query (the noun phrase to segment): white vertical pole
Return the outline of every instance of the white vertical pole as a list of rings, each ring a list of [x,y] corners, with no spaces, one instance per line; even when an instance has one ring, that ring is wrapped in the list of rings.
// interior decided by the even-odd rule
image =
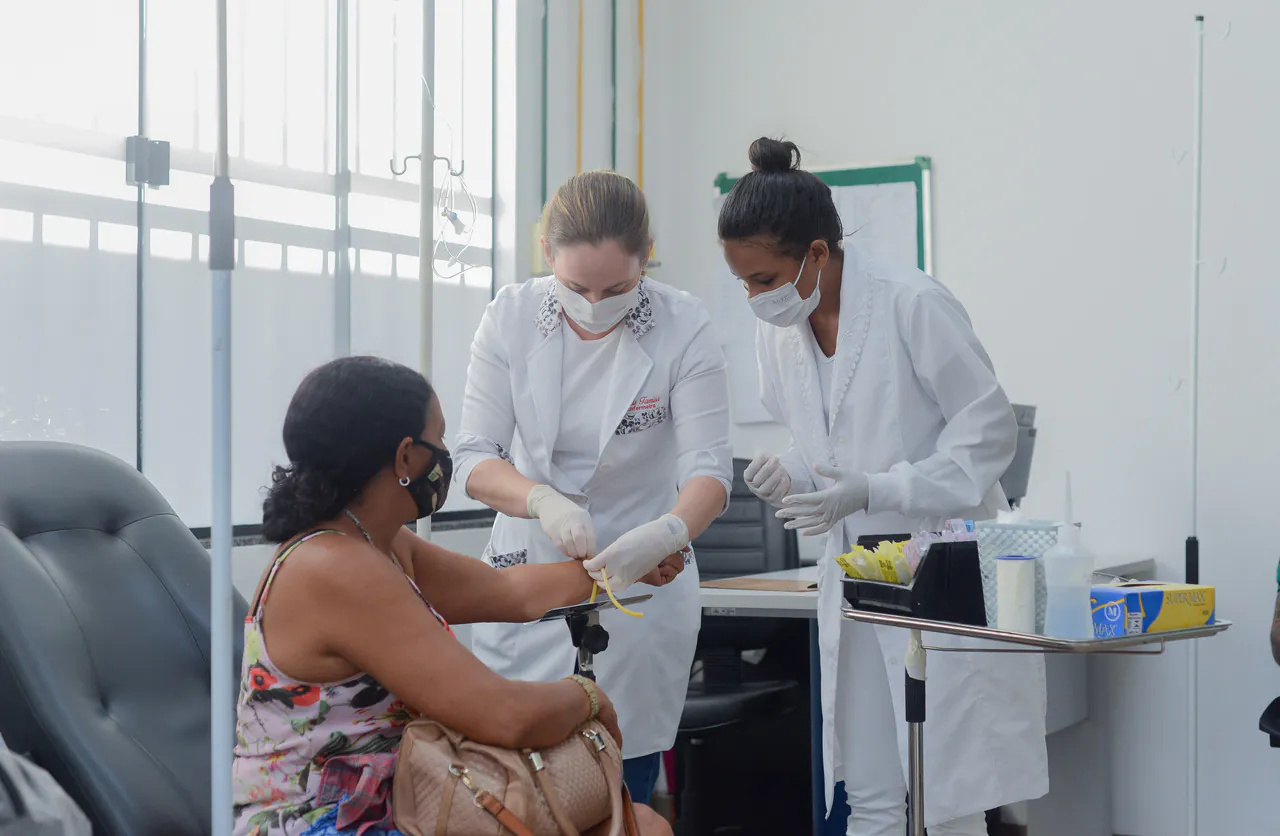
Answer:
[[[432,373],[434,299],[434,236],[434,132],[435,128],[434,81],[434,61],[435,57],[434,32],[435,0],[423,0],[422,19],[421,127],[419,210],[420,214],[419,274],[420,292],[420,372],[430,380]],[[430,518],[418,521],[418,533],[424,537],[430,534]]]
[[[136,194],[135,350],[135,407],[136,411],[135,462],[137,470],[144,472],[144,411],[145,281],[146,269],[149,256],[149,237],[146,208],[146,185],[139,181]],[[137,135],[145,140],[148,136],[148,98],[147,93],[148,71],[147,63],[148,51],[148,0],[138,0],[138,122]]]
[[[1190,532],[1192,536],[1198,536],[1198,416],[1200,299],[1202,142],[1203,107],[1204,29],[1203,17],[1197,17],[1196,21],[1193,142],[1192,149],[1193,176],[1192,193],[1193,208],[1192,225],[1191,277],[1192,287],[1190,404],[1191,414],[1191,437]]]
[[[231,522],[231,277],[235,264],[234,208],[233,188],[229,177],[228,134],[227,0],[216,0],[217,110],[217,147],[214,163],[214,179],[210,191],[210,266],[212,281],[212,491],[210,637],[210,709],[212,834],[223,836],[232,830],[231,772],[232,768],[234,674],[232,667],[233,594],[231,576],[232,527]]]
[[[352,285],[350,252],[351,232],[349,213],[349,199],[351,187],[350,120],[350,17],[349,0],[336,0],[335,85],[335,229],[334,290],[335,356],[348,356],[352,349],[351,331]]]
[[[1191,316],[1190,428],[1190,536],[1188,542],[1186,582],[1199,583],[1198,504],[1198,462],[1200,314],[1201,202],[1204,50],[1204,17],[1198,15],[1195,20],[1195,60],[1193,137],[1192,158],[1193,162],[1191,284],[1192,307]],[[1188,761],[1187,766],[1187,824],[1189,836],[1197,836],[1198,825],[1198,642],[1192,641],[1188,647],[1187,718]]]
[[[435,0],[423,0],[422,16],[421,145],[419,205],[420,211],[420,251],[419,271],[420,293],[420,371],[430,378],[432,367],[434,248],[434,129],[435,117],[433,96],[434,80],[434,24]]]

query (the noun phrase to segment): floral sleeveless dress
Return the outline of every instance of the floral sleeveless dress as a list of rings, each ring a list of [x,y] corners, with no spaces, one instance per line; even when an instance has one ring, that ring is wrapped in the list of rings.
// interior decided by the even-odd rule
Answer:
[[[320,820],[330,818],[337,805],[316,803],[324,765],[332,758],[358,756],[395,756],[404,727],[415,715],[368,674],[333,683],[306,683],[288,677],[277,668],[267,653],[261,626],[262,610],[280,566],[299,545],[318,535],[343,533],[324,529],[307,534],[290,543],[274,560],[257,602],[245,623],[241,686],[237,703],[237,727],[233,769],[234,836],[301,836]],[[431,611],[448,630],[448,626],[432,607]],[[420,597],[418,586],[406,576]]]

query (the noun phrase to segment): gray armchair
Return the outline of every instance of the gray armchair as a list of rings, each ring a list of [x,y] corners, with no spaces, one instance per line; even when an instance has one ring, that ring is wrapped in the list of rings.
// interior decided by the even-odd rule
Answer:
[[[0,442],[0,733],[11,747],[51,773],[88,815],[98,836],[203,836],[210,833],[209,556],[156,489],[134,468],[102,452],[74,445],[39,442]],[[245,616],[246,603],[236,595],[236,624]],[[239,667],[240,641],[237,633],[233,662]]]

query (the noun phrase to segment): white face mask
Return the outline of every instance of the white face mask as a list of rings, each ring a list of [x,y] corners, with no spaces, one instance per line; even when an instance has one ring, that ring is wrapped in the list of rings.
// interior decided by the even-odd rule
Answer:
[[[796,286],[807,261],[806,252],[796,279],[786,285],[751,297],[749,303],[758,318],[777,327],[787,327],[805,319],[816,309],[820,300],[820,270],[813,291],[807,299],[801,297]]]
[[[618,324],[638,303],[639,282],[627,292],[593,303],[555,278],[555,294],[566,315],[585,330],[593,334],[603,334]]]

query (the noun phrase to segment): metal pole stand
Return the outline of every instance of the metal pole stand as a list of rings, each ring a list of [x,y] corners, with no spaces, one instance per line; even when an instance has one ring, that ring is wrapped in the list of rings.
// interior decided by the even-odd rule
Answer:
[[[925,836],[924,811],[924,724],[926,716],[926,652],[923,645],[920,629],[910,629],[905,659],[905,712],[908,729],[908,779],[909,801],[909,829],[912,836]]]
[[[214,179],[210,187],[209,232],[209,266],[211,273],[212,390],[211,395],[212,458],[211,516],[210,649],[211,833],[230,834],[232,827],[232,778],[235,708],[234,617],[231,558],[233,530],[231,513],[232,381],[232,280],[236,254],[234,188],[229,176],[228,110],[227,0],[216,0],[217,126]]]
[[[577,658],[575,664],[575,673],[595,681],[594,664],[594,655],[606,651],[610,636],[600,623],[600,612],[596,610],[588,613],[571,615],[566,618],[573,645],[577,651]]]

